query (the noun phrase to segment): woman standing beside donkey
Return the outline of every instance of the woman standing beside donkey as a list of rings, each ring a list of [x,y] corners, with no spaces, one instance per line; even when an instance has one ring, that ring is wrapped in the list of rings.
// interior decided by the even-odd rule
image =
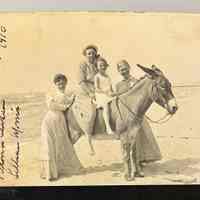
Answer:
[[[47,101],[48,111],[45,116],[42,122],[41,131],[41,162],[42,166],[41,173],[41,178],[49,180],[53,180],[59,178],[60,175],[71,175],[75,173],[80,173],[83,169],[83,168],[77,156],[72,143],[69,137],[69,133],[64,115],[64,111],[68,109],[72,103],[74,96],[70,97],[65,93],[65,89],[67,84],[67,79],[65,75],[61,74],[57,74],[54,78],[55,90],[52,94],[47,96]]]
[[[136,144],[136,160],[138,163],[138,167],[140,167],[140,169],[138,169],[138,176],[144,176],[144,174],[142,170],[142,165],[140,165],[144,162],[151,162],[161,160],[162,156],[158,145],[151,128],[147,120],[145,118],[142,123],[141,128],[138,134],[137,133]],[[126,60],[122,60],[117,63],[117,69],[121,76],[122,76],[123,80],[117,83],[116,88],[116,92],[120,94],[122,94],[128,91],[137,83],[137,79],[133,77],[130,73],[130,68],[131,68],[129,64]]]
[[[110,79],[106,73],[106,70],[108,66],[107,61],[98,55],[98,50],[96,46],[92,45],[87,45],[83,51],[83,55],[85,56],[85,61],[82,62],[79,67],[79,74],[78,78],[80,89],[79,93],[77,96],[75,104],[77,105],[73,106],[78,108],[75,111],[77,117],[80,124],[81,128],[86,135],[87,136],[91,152],[89,153],[92,155],[95,153],[92,144],[91,139],[91,135],[93,131],[94,127],[94,123],[96,115],[96,108],[103,107],[103,117],[105,122],[106,128],[108,134],[113,134],[112,130],[109,123],[109,113],[108,104],[112,99],[114,92],[112,91],[112,87]]]

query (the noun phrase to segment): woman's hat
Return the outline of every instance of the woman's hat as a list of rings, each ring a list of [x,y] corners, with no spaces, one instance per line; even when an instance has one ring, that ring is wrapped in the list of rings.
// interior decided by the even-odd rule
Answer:
[[[85,47],[83,51],[83,55],[85,56],[86,55],[86,51],[89,49],[92,49],[97,52],[96,53],[98,52],[98,47],[94,45],[89,45]]]

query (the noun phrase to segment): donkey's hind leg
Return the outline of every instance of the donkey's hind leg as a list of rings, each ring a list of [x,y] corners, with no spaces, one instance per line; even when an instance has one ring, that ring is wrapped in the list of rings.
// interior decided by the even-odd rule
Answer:
[[[95,130],[95,126],[97,118],[96,111],[96,109],[95,109],[89,121],[89,125],[87,129],[86,128],[84,132],[87,140],[87,141],[89,149],[89,153],[91,156],[95,155],[95,152],[94,147],[92,141],[92,136]]]
[[[131,179],[134,180],[135,178],[136,168],[136,164],[135,151],[135,147],[134,149],[131,145],[130,150],[130,164],[131,168],[130,172],[131,170],[130,175]]]

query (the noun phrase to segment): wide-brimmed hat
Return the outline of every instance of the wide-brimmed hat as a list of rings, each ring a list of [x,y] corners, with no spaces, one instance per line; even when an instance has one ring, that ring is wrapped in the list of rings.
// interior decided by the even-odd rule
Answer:
[[[98,47],[94,45],[90,44],[92,45],[87,45],[83,50],[83,54],[85,57],[86,53],[86,52],[88,49],[92,49],[96,51],[97,54],[98,50]]]

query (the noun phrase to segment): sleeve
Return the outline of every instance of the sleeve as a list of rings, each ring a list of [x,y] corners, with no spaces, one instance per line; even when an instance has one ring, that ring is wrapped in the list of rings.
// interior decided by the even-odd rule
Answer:
[[[115,88],[117,93],[119,94],[117,95],[120,95],[128,91],[129,89],[130,88],[126,88],[124,84],[122,82],[118,82],[120,83],[117,83]]]
[[[95,91],[98,87],[99,85],[98,81],[99,83],[99,79],[97,75],[94,77],[94,83]]]
[[[47,95],[46,100],[47,105],[50,110],[52,110],[65,111],[67,107],[66,105],[56,102],[52,96],[51,95]]]
[[[110,77],[109,78],[110,89],[112,92],[116,90],[114,89],[112,81]]]
[[[132,78],[129,83],[129,86],[132,87],[138,82],[138,80],[134,78]]]
[[[65,100],[64,105],[65,103],[66,107],[69,107],[72,103],[74,101],[75,95],[73,94],[69,95],[67,95],[65,96]]]
[[[87,67],[85,63],[84,63],[79,66],[78,79],[79,85],[81,86],[82,90],[86,92],[88,94],[93,93],[95,92],[91,89],[92,88],[88,86],[87,77],[86,67]]]
[[[78,80],[79,84],[85,81],[86,81],[86,67],[84,63],[81,63],[79,67],[78,78]]]
[[[115,92],[119,92],[119,83],[115,84],[114,88]]]
[[[100,86],[100,78],[97,74],[96,76],[95,74],[94,81],[95,92],[100,93],[102,93],[103,92]]]

